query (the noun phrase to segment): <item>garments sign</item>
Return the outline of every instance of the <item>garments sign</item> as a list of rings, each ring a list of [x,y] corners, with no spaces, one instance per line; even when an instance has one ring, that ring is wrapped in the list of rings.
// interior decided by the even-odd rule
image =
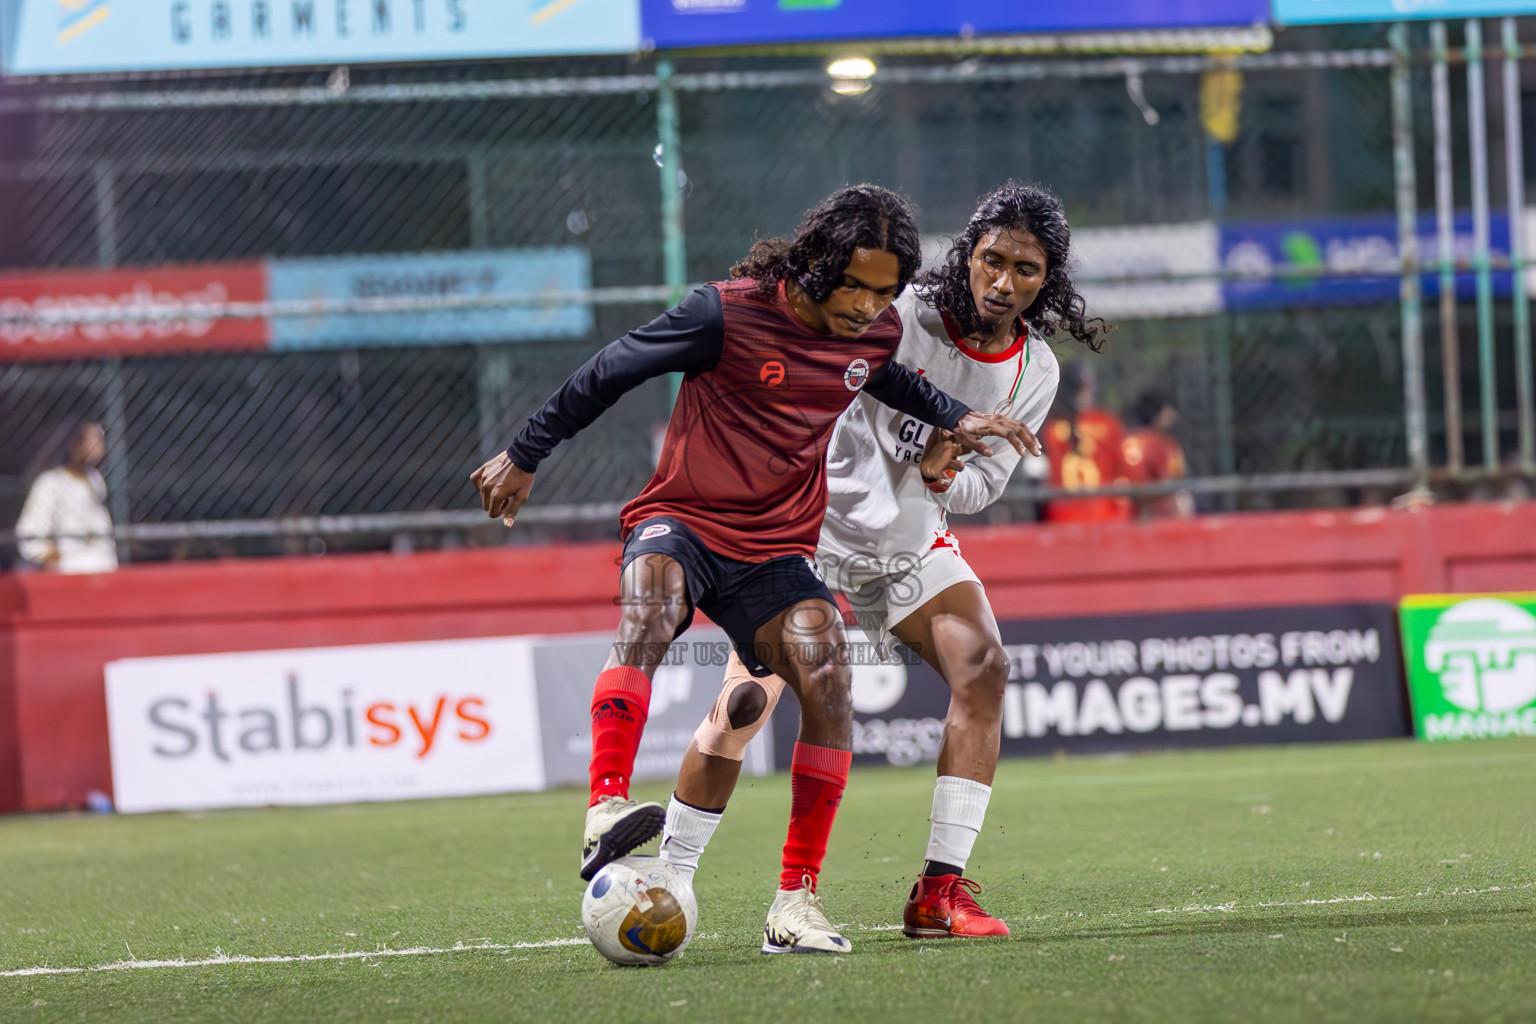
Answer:
[[[635,52],[639,47],[639,12],[636,0],[0,0],[0,23],[5,29],[2,70],[10,76],[182,69],[325,65]]]
[[[1459,19],[1519,15],[1536,13],[1536,3],[1531,0],[1273,0],[1274,19],[1279,23],[1289,25],[1441,19]]]
[[[924,36],[934,37],[1032,33],[1249,26],[1268,22],[1270,13],[1266,0],[1102,0],[1086,4],[998,4],[972,0],[798,0],[641,0],[641,29],[646,43],[659,49]]]
[[[1507,594],[1499,595],[1439,595],[1409,596],[1402,601],[1400,612],[1409,692],[1416,735],[1428,741],[1449,741],[1517,735],[1536,736],[1536,594]]]
[[[1009,755],[1265,743],[1380,738],[1409,734],[1393,609],[1385,604],[1288,607],[1004,622],[999,625],[1010,665],[1002,709],[1002,754]],[[942,678],[908,650],[886,664],[859,653],[867,646],[852,640],[855,761],[905,764],[937,760],[950,692]],[[775,722],[775,747],[781,760],[788,758],[796,735],[792,713]]]
[[[591,286],[590,258],[587,249],[576,247],[537,248],[371,256],[275,259],[268,262],[269,294],[274,301],[407,299],[460,300],[486,296],[506,296],[541,300],[535,305],[377,313],[348,312],[274,318],[271,335],[273,349],[335,348],[364,345],[484,342],[587,337],[593,326],[591,305],[557,299],[558,294],[583,291]]]
[[[265,299],[266,285],[262,264],[250,262],[92,271],[69,271],[33,274],[0,274],[0,361],[85,358],[102,356],[149,355],[188,350],[223,351],[266,348],[268,328],[265,319],[223,319],[198,313],[199,307]],[[116,307],[147,318],[114,322],[69,323],[27,322],[16,318],[51,314],[97,312]]]
[[[530,645],[525,639],[460,640],[130,659],[109,663],[105,670],[114,795],[118,809],[127,812],[402,799],[542,789],[544,776]]]

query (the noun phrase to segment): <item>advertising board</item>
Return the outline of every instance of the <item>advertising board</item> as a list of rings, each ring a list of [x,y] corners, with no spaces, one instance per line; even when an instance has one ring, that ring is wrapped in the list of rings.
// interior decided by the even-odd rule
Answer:
[[[91,323],[47,323],[0,320],[0,362],[162,354],[172,352],[265,349],[269,325],[265,319],[223,319],[196,315],[198,307],[233,302],[258,302],[265,298],[266,282],[262,264],[255,262],[226,263],[103,270],[76,270],[29,274],[0,274],[0,315],[11,318],[53,313],[90,313],[116,307],[164,319]]]
[[[1291,607],[1017,621],[999,623],[1010,666],[1002,710],[1003,756],[1263,743],[1382,738],[1409,735],[1393,607],[1373,604]],[[876,665],[854,657],[855,762],[911,764],[936,760],[949,701],[948,687],[933,670],[903,648],[897,661]],[[775,747],[782,762],[794,745],[795,724],[792,712],[775,720]]]
[[[418,642],[127,659],[107,663],[105,673],[114,794],[118,809],[125,812],[385,800],[521,791],[587,783],[591,750],[590,709],[592,685],[612,647],[612,633]],[[719,694],[729,647],[723,632],[702,628],[673,645],[655,674],[649,720],[635,763],[636,780],[674,779],[690,741]],[[748,746],[742,771],[749,775],[768,775],[774,766],[771,740],[765,733]]]
[[[1274,19],[1280,24],[1291,25],[1438,19],[1453,19],[1520,15],[1536,13],[1536,4],[1529,0],[1273,0]]]
[[[1450,741],[1518,735],[1536,736],[1536,593],[1478,595],[1412,595],[1403,599],[1400,610],[1409,695],[1416,735],[1428,741]]]
[[[531,658],[538,689],[541,734],[547,785],[586,785],[591,754],[591,687],[613,647],[612,633],[533,638]],[[645,731],[635,760],[635,780],[674,780],[697,726],[704,720],[720,692],[730,647],[723,631],[694,628],[673,644],[652,679],[652,696]],[[743,762],[744,775],[764,775],[773,771],[774,751],[766,731],[749,743]]]
[[[462,300],[485,296],[552,297],[535,305],[377,313],[348,312],[274,318],[271,337],[273,349],[333,348],[371,345],[488,342],[585,337],[592,329],[591,305],[556,300],[551,296],[587,290],[591,284],[590,253],[582,247],[455,251],[439,253],[275,259],[266,262],[270,296],[274,301],[403,299]]]
[[[635,52],[640,42],[637,0],[0,0],[0,25],[4,25],[3,72],[10,75],[47,75],[158,70],[302,66]]]
[[[542,789],[545,782],[529,642],[516,637],[121,659],[105,667],[114,797],[118,809],[126,812],[403,799]]]
[[[1269,22],[1270,11],[1266,0],[1104,0],[1081,4],[990,4],[975,0],[950,0],[941,4],[926,0],[641,0],[641,31],[647,43],[658,49],[805,42],[914,36],[949,36],[1250,26]]]

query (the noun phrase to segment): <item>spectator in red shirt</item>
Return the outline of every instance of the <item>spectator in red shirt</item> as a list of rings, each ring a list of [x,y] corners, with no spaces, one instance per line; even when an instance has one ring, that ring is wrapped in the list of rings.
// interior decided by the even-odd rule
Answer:
[[[1081,361],[1064,365],[1057,400],[1058,414],[1047,421],[1041,441],[1051,464],[1051,486],[1070,491],[1089,491],[1126,482],[1122,454],[1125,427],[1117,415],[1096,406],[1096,379],[1092,367]],[[1044,518],[1050,522],[1090,522],[1130,520],[1133,506],[1126,498],[1099,496],[1052,500],[1046,504]]]
[[[1133,410],[1133,419],[1139,426],[1127,435],[1122,444],[1122,459],[1125,477],[1130,483],[1153,483],[1182,478],[1188,474],[1182,447],[1170,433],[1178,418],[1178,412],[1164,394],[1151,389],[1141,395]],[[1134,499],[1136,518],[1143,520],[1159,518],[1184,518],[1194,515],[1193,498],[1187,491],[1167,495]]]

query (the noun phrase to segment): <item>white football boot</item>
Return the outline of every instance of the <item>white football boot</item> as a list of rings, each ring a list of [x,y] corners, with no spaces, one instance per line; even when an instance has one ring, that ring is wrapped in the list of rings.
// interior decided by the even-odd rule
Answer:
[[[807,874],[803,879],[803,888],[796,890],[779,890],[769,910],[764,931],[765,938],[761,950],[763,954],[796,953],[841,954],[851,952],[851,943],[837,931],[825,914],[822,899],[812,889],[813,879]]]
[[[605,796],[586,812],[584,843],[579,877],[588,882],[605,865],[629,853],[661,833],[665,822],[666,809],[656,802],[640,802],[616,796]]]

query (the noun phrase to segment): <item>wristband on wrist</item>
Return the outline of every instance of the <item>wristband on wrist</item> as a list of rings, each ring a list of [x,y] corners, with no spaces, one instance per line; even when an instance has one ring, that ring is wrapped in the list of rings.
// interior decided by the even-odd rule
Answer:
[[[931,480],[920,470],[920,474],[927,489],[932,493],[939,494],[946,492],[951,485],[956,474],[956,470],[948,469],[944,470],[943,475],[937,479]]]

